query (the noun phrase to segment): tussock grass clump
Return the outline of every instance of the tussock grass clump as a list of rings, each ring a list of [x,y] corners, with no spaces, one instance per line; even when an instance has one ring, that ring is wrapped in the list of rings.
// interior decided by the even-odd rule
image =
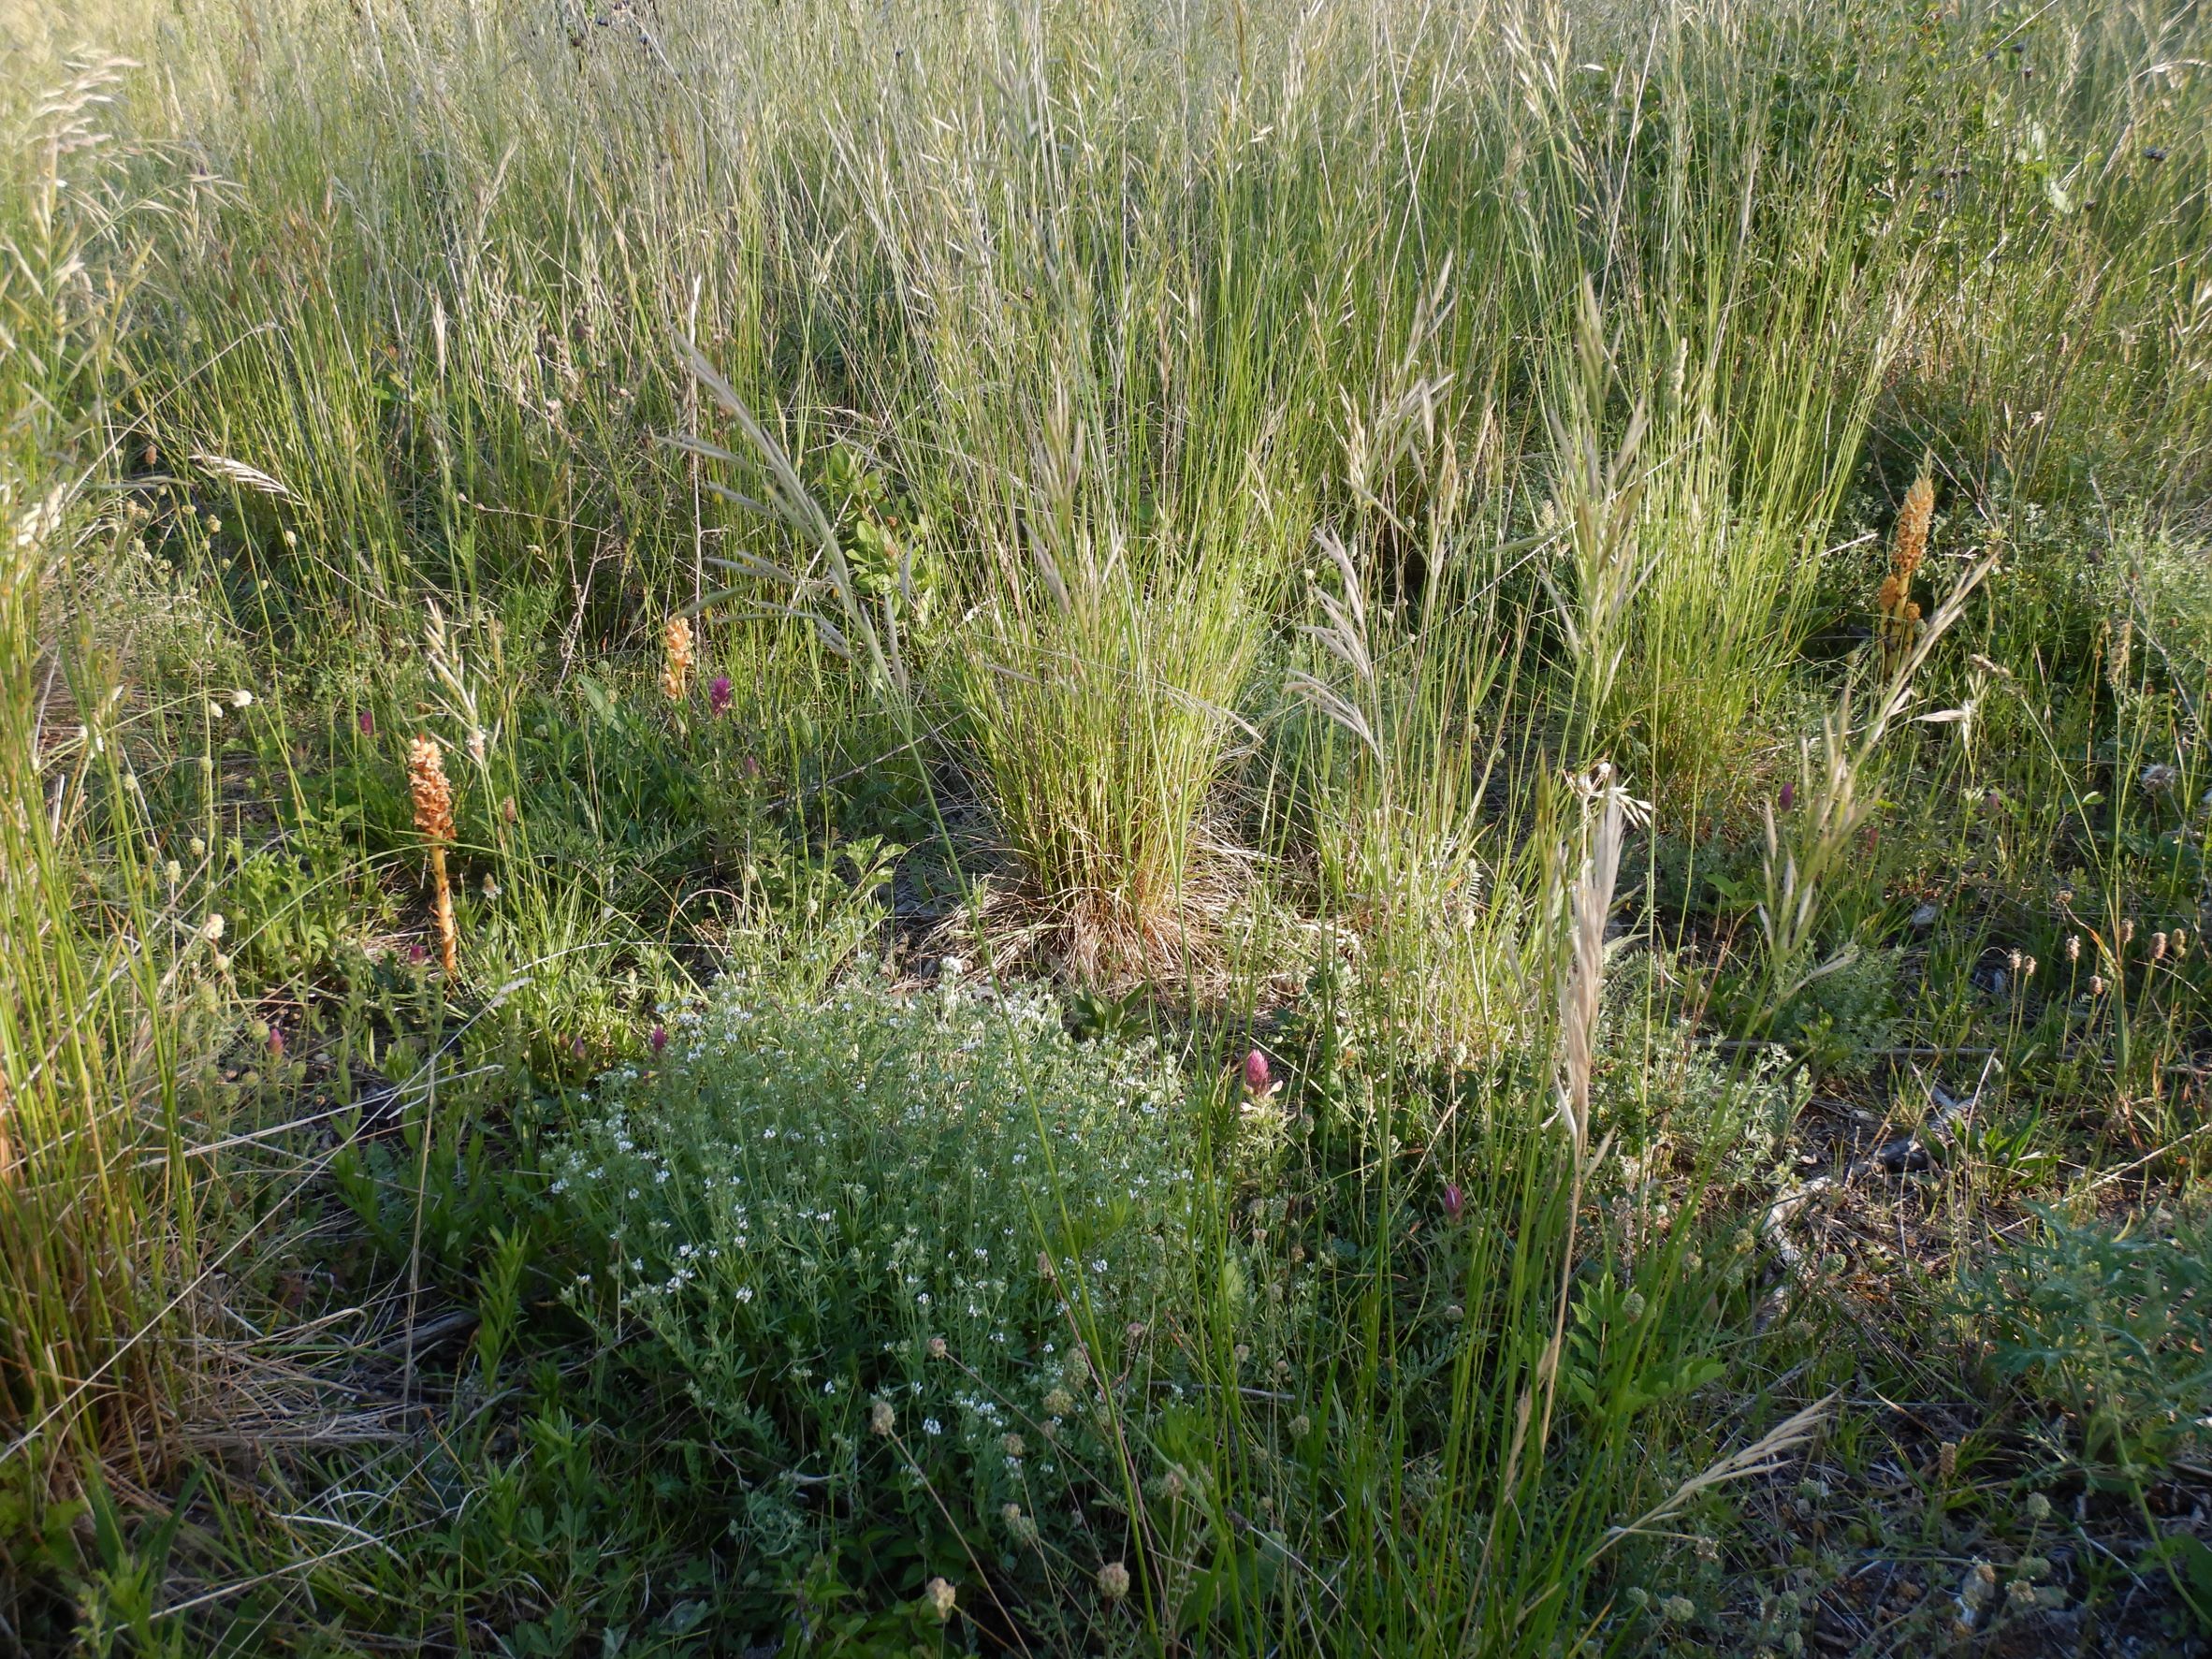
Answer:
[[[1230,818],[1221,795],[1230,748],[1243,735],[1235,706],[1259,652],[1257,608],[1235,588],[1192,575],[1147,583],[1118,566],[1037,584],[1035,590],[992,607],[965,648],[958,690],[995,834],[1013,859],[1015,881],[985,908],[986,927],[1022,953],[1038,953],[1084,982],[1115,989],[1137,982],[1209,983],[1218,979],[1224,924],[1244,895],[1244,867],[1228,836]]]

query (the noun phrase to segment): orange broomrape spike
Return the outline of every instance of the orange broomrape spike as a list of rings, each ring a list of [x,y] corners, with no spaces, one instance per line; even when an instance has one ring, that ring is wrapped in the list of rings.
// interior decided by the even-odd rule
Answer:
[[[458,940],[444,850],[454,839],[452,793],[436,739],[426,735],[411,741],[408,769],[416,828],[429,846],[435,889],[435,917],[440,943],[443,970],[449,980],[458,976]]]

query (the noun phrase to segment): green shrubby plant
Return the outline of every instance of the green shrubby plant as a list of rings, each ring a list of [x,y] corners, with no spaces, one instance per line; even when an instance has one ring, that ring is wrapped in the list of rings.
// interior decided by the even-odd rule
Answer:
[[[1626,1157],[1661,1154],[1721,1190],[1770,1187],[1776,1184],[1786,1139],[1810,1093],[1810,1078],[1797,1058],[1780,1045],[1763,1045],[1746,1059],[1726,1055],[1684,1029],[1647,1053],[1640,1067],[1609,1073],[1612,1087],[1604,1091],[1623,1138],[1622,1151]]]
[[[1804,1058],[1820,1076],[1840,1080],[1864,1080],[1899,1041],[1899,1016],[1897,997],[1899,953],[1893,950],[1856,948],[1833,969],[1808,982],[1777,1011],[1770,1034]]]
[[[2179,1216],[2167,1214],[2119,1224],[2045,1213],[2036,1234],[2002,1251],[1960,1279],[1960,1311],[1998,1370],[2070,1412],[2073,1449],[2096,1469],[2132,1481],[2176,1459],[2199,1458],[2212,1430],[2212,1368],[2201,1339],[2212,1312],[2212,1218],[2201,1210]]]
[[[1066,1555],[1081,1574],[1119,1554],[1120,1505],[1134,1472],[1123,1420],[1147,1419],[1157,1371],[1145,1332],[1174,1315],[1191,1291],[1193,1125],[1175,1074],[1147,1045],[1070,1040],[1055,1004],[1031,989],[993,993],[948,970],[939,988],[905,997],[866,978],[806,997],[748,977],[726,980],[701,1011],[677,1015],[659,1055],[606,1075],[552,1159],[551,1202],[605,1255],[566,1294],[648,1389],[680,1397],[704,1416],[729,1454],[764,1478],[734,1525],[754,1549],[782,1555],[872,1518],[899,1520],[937,1540],[927,1567],[972,1576],[960,1552],[998,1555],[1024,1579]]]

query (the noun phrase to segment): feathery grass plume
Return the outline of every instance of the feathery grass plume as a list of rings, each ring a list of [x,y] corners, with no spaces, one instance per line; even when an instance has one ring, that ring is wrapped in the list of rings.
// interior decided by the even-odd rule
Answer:
[[[445,774],[440,749],[434,737],[424,735],[411,741],[409,758],[409,779],[415,825],[429,848],[435,891],[435,915],[444,973],[450,979],[458,974],[458,943],[445,852],[455,835],[451,788]]]
[[[1908,490],[1895,527],[1892,564],[1878,591],[1877,605],[1885,669],[1892,673],[1911,649],[1921,624],[1921,608],[1911,597],[1912,584],[1927,552],[1935,493],[1931,481],[1924,473]]]
[[[901,580],[873,603],[856,581],[832,520],[806,486],[792,457],[690,339],[678,334],[676,342],[681,365],[739,427],[767,474],[769,499],[764,503],[717,483],[707,486],[718,497],[780,520],[803,546],[811,545],[813,554],[802,568],[790,570],[747,553],[706,561],[743,577],[764,579],[789,590],[786,613],[809,624],[825,645],[841,659],[852,661],[857,639],[875,682],[905,700],[910,685],[900,648],[900,603],[911,588],[907,550],[902,547]],[[737,464],[737,454],[692,436],[668,438],[668,444],[720,464]],[[816,603],[826,585],[845,624],[837,627]],[[725,590],[708,596],[710,600],[732,596]]]
[[[214,453],[195,451],[189,458],[195,465],[240,488],[280,501],[289,502],[298,499],[283,482],[268,473],[242,462]]]
[[[1627,1524],[1612,1527],[1581,1564],[1585,1570],[1620,1540],[1647,1531],[1674,1517],[1702,1492],[1726,1483],[1774,1472],[1781,1466],[1783,1458],[1810,1439],[1831,1412],[1840,1395],[1833,1391],[1784,1419],[1754,1442],[1716,1461],[1682,1482],[1666,1500]]]
[[[465,749],[479,771],[486,771],[490,752],[498,741],[502,723],[494,719],[488,726],[478,687],[479,677],[472,673],[460,640],[471,625],[465,621],[458,629],[450,624],[435,600],[427,602],[425,659],[439,688],[444,713],[467,734]],[[494,620],[476,625],[488,640],[496,665],[501,645],[500,624]]]
[[[1591,1171],[1607,1156],[1610,1136],[1594,1150],[1589,1143],[1594,1058],[1602,1000],[1606,924],[1611,909],[1627,823],[1649,821],[1650,805],[1633,799],[1604,761],[1570,782],[1579,807],[1579,833],[1586,849],[1573,888],[1564,895],[1569,955],[1560,983],[1557,1064],[1558,1116],[1568,1134],[1571,1157],[1552,1331],[1518,1404],[1500,1491],[1516,1491],[1526,1453],[1541,1466],[1553,1414],[1577,1257],[1576,1243],[1582,1195]],[[1496,1542],[1504,1506],[1494,1512],[1484,1551],[1484,1564]]]
[[[1570,962],[1559,988],[1558,1112],[1572,1144],[1573,1165],[1560,1288],[1552,1335],[1537,1370],[1545,1404],[1535,1440],[1539,1457],[1546,1442],[1555,1396],[1575,1257],[1575,1235],[1583,1188],[1591,1169],[1603,1158],[1609,1138],[1593,1152],[1590,1142],[1594,1071],[1603,994],[1606,927],[1613,901],[1625,830],[1631,822],[1648,822],[1651,807],[1631,798],[1607,762],[1601,762],[1574,782],[1586,832],[1594,810],[1597,819],[1586,856],[1569,900]]]
[[[1585,821],[1594,807],[1598,818],[1588,855],[1570,898],[1570,967],[1560,986],[1559,1113],[1579,1160],[1588,1156],[1592,1088],[1603,983],[1606,924],[1611,909],[1625,828],[1650,812],[1647,804],[1631,800],[1607,763],[1601,762],[1573,786],[1584,804]]]
[[[661,690],[671,704],[681,705],[686,700],[695,658],[694,633],[689,618],[679,615],[669,618],[664,633],[664,664],[661,678]]]
[[[1594,288],[1585,277],[1579,299],[1571,366],[1559,371],[1557,393],[1546,411],[1555,451],[1553,509],[1558,516],[1572,583],[1562,585],[1550,570],[1539,568],[1574,663],[1575,718],[1585,753],[1600,746],[1616,712],[1614,693],[1628,644],[1632,604],[1654,568],[1656,556],[1642,549],[1637,532],[1646,477],[1637,458],[1648,426],[1648,405],[1637,400],[1609,454],[1601,440],[1604,411],[1619,375],[1616,344],[1607,336]]]
[[[1326,625],[1308,625],[1301,631],[1322,645],[1348,671],[1357,703],[1304,669],[1293,668],[1286,677],[1286,689],[1310,701],[1357,740],[1370,755],[1379,760],[1383,752],[1372,717],[1376,704],[1377,677],[1370,646],[1363,581],[1341,538],[1326,529],[1317,533],[1317,545],[1331,558],[1341,578],[1341,603],[1317,582],[1312,584],[1313,598],[1328,619]]]

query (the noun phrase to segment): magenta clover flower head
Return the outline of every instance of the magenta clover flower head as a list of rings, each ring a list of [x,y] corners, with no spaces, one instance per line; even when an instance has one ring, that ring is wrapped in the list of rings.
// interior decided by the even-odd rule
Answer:
[[[269,1049],[273,1059],[282,1060],[285,1052],[285,1041],[282,1028],[271,1026],[269,1038]]]
[[[1243,1064],[1243,1077],[1246,1088],[1254,1097],[1264,1097],[1274,1087],[1268,1057],[1261,1050],[1255,1048],[1248,1053]]]
[[[1794,807],[1796,793],[1794,781],[1785,780],[1780,790],[1778,800],[1779,810],[1785,813],[1789,812]]]
[[[375,730],[374,715],[371,709],[365,707],[359,710],[357,717],[357,725],[359,733],[365,736],[373,736]]]
[[[730,677],[724,674],[713,679],[709,687],[709,706],[711,715],[719,716],[728,711],[733,700],[733,685]]]
[[[668,1034],[664,1026],[655,1025],[649,1033],[648,1043],[653,1053],[657,1055],[665,1048],[668,1041]]]
[[[1463,1190],[1457,1182],[1447,1184],[1443,1189],[1442,1201],[1447,1217],[1456,1223],[1463,1214],[1465,1201]]]

